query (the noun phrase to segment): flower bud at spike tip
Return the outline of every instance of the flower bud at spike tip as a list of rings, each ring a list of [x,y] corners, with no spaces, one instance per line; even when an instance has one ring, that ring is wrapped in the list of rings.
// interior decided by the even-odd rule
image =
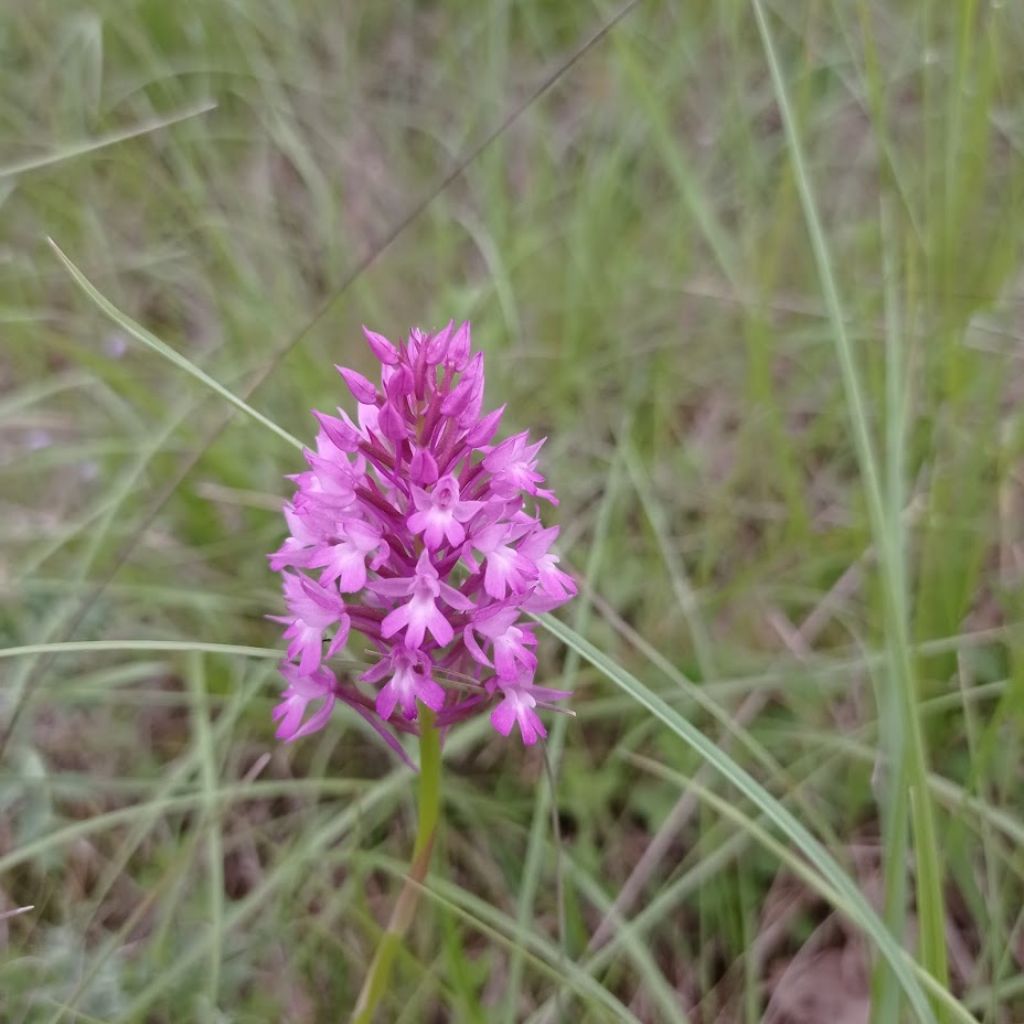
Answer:
[[[376,401],[377,395],[375,386],[366,378],[356,371],[339,366],[335,366],[345,381],[351,392],[358,402],[362,404],[372,404]]]
[[[394,365],[398,363],[399,359],[398,351],[392,343],[382,335],[369,329],[365,325],[361,328],[374,356],[384,365]]]
[[[470,326],[468,322],[463,322],[455,332],[449,343],[445,362],[458,372],[464,369],[468,361],[471,347],[470,334]]]
[[[447,351],[449,339],[455,321],[449,321],[446,327],[431,337],[427,345],[425,357],[428,365],[436,365],[442,362]]]
[[[361,438],[357,430],[335,417],[319,412],[314,412],[315,417],[331,442],[342,451],[351,452],[357,451],[359,442]]]
[[[402,751],[396,732],[417,729],[419,707],[429,708],[444,728],[485,712],[497,732],[532,744],[547,734],[538,712],[570,694],[536,685],[536,635],[525,613],[551,610],[572,598],[578,589],[551,549],[558,531],[540,523],[540,502],[557,503],[536,466],[542,442],[531,442],[525,432],[493,444],[505,406],[485,413],[483,353],[470,353],[470,325],[449,323],[434,335],[414,328],[399,346],[364,326],[366,341],[382,368],[379,386],[352,369],[336,367],[358,404],[356,420],[314,412],[320,427],[315,450],[304,451],[308,469],[291,477],[298,490],[284,509],[289,535],[269,559],[272,570],[281,574],[286,614],[273,617],[285,625],[284,693],[273,713],[279,739],[290,742],[325,727],[337,702],[349,703],[395,751]],[[354,657],[368,650],[366,670],[341,682],[327,663],[348,641]]]

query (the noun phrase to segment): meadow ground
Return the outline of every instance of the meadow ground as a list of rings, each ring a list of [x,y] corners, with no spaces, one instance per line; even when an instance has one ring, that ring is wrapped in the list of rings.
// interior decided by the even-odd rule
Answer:
[[[499,740],[483,722],[453,732],[446,747],[444,827],[424,897],[379,1018],[395,1022],[871,1022],[1024,1020],[1024,667],[1020,589],[1024,560],[1024,284],[1024,6],[992,0],[640,2],[574,61],[617,9],[599,2],[291,3],[12,2],[0,14],[0,765],[0,1017],[6,1022],[313,1022],[346,1020],[405,871],[414,825],[414,778],[351,716],[287,748],[272,739],[280,598],[264,557],[284,535],[279,509],[300,456],[278,434],[196,377],[203,372],[290,434],[312,438],[310,411],[347,400],[331,364],[369,365],[358,324],[393,334],[467,317],[488,360],[488,404],[509,403],[505,426],[548,435],[542,467],[561,496],[562,553],[582,581],[581,595],[541,632],[542,681],[575,689],[574,716],[553,719],[546,751]],[[87,295],[46,240],[49,235],[98,291]]]

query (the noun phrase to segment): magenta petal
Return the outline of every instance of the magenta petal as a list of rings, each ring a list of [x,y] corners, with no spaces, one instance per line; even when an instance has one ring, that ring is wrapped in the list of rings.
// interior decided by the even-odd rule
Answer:
[[[507,572],[494,558],[488,558],[486,562],[484,587],[487,594],[499,601],[504,598],[507,590]]]
[[[333,656],[345,643],[348,637],[350,625],[350,620],[347,615],[342,617],[338,628],[336,634],[329,645],[326,653],[328,657]]]
[[[475,382],[465,377],[445,399],[441,408],[443,415],[456,418],[465,408],[471,400]]]
[[[361,438],[356,430],[341,420],[329,415],[314,411],[314,415],[330,441],[341,451],[351,453],[357,450]]]
[[[416,696],[421,702],[433,711],[438,711],[443,706],[445,698],[445,692],[443,688],[432,679],[428,678],[420,682],[417,688]]]
[[[500,733],[505,736],[509,735],[516,721],[516,712],[514,707],[507,697],[491,712],[490,720],[494,728]]]
[[[389,662],[386,658],[381,658],[379,661],[359,677],[360,680],[369,683],[375,683],[386,677],[391,670],[391,666]]]
[[[377,397],[377,390],[371,381],[354,370],[339,366],[335,367],[344,380],[353,395],[359,403],[368,405],[375,404]]]
[[[441,595],[449,606],[460,611],[468,611],[474,607],[473,602],[457,589],[446,583],[439,584]]]
[[[332,615],[340,612],[343,607],[341,600],[335,593],[303,576],[300,580],[300,586],[305,595],[319,608]]]
[[[440,611],[434,606],[433,614],[427,620],[427,627],[438,643],[443,647],[450,643],[454,635],[454,629]]]
[[[546,730],[538,716],[532,711],[527,711],[520,714],[519,721],[520,730],[524,744],[530,746],[536,743],[538,739],[547,736]]]
[[[393,403],[387,402],[381,410],[378,422],[381,433],[390,440],[396,442],[404,440],[408,435],[408,428],[402,417],[396,409]]]
[[[293,740],[300,726],[305,707],[302,703],[297,702],[293,699],[286,699],[277,705],[272,713],[272,717],[281,720],[275,734],[276,738],[287,741]]]
[[[500,678],[505,679],[515,679],[518,670],[515,658],[509,646],[505,644],[496,643],[494,651],[494,660],[495,668]]]
[[[379,692],[375,704],[376,712],[385,720],[390,719],[396,706],[398,699],[398,693],[394,682],[388,684]]]
[[[380,595],[393,597],[406,595],[410,593],[411,589],[411,581],[406,578],[400,578],[396,579],[380,579],[373,581],[369,584],[369,588]]]
[[[381,634],[385,639],[392,636],[408,623],[409,619],[409,605],[407,604],[397,608],[386,616],[382,622],[381,627]]]
[[[363,324],[362,330],[369,346],[375,357],[382,363],[386,365],[394,365],[398,362],[399,356],[398,351],[392,343],[382,335],[369,329]]]
[[[454,515],[448,522],[444,529],[444,536],[452,546],[457,546],[462,543],[465,537],[465,529]]]
[[[452,329],[455,321],[450,321],[445,327],[434,335],[426,342],[425,359],[428,365],[434,366],[442,362],[446,354]]]
[[[385,371],[385,388],[389,401],[401,408],[402,400],[413,394],[415,389],[415,380],[413,374],[408,368],[403,366],[393,371]]]
[[[294,732],[290,739],[295,740],[311,734],[323,728],[331,717],[335,700],[331,695],[325,701],[323,705],[302,725]]]
[[[468,363],[471,346],[470,323],[464,322],[456,330],[449,342],[445,362],[457,371],[462,371]]]
[[[413,482],[422,486],[430,485],[438,479],[439,472],[435,457],[427,449],[417,449],[413,455],[410,464],[410,475]]]
[[[504,404],[488,414],[466,434],[466,444],[472,448],[479,448],[488,444],[496,431],[506,407]]]
[[[487,667],[491,667],[491,662],[475,637],[472,627],[465,628],[463,635],[464,642],[472,658],[482,665]]]

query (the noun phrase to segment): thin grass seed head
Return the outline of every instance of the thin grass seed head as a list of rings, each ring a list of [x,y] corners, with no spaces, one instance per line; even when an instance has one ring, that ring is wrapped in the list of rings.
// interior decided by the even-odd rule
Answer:
[[[355,420],[339,408],[338,416],[314,412],[319,425],[315,449],[304,452],[308,469],[292,477],[297,491],[283,510],[290,534],[268,560],[281,575],[287,615],[272,617],[286,625],[287,656],[281,671],[288,685],[273,713],[279,738],[290,741],[323,728],[337,700],[347,703],[368,720],[395,751],[402,752],[394,732],[417,730],[418,702],[434,711],[442,728],[489,709],[493,728],[507,736],[517,724],[524,743],[531,744],[547,734],[537,711],[538,703],[562,699],[570,694],[534,684],[536,635],[522,612],[551,610],[575,596],[576,586],[551,550],[559,529],[541,525],[539,503],[558,504],[536,467],[543,440],[531,443],[526,432],[493,443],[505,407],[483,414],[484,374],[482,353],[472,353],[469,324],[449,325],[433,335],[414,329],[402,345],[364,328],[366,339],[381,368],[379,385],[351,369],[337,367],[358,406]],[[375,652],[375,663],[354,681],[342,682],[326,663],[354,634],[359,634]]]

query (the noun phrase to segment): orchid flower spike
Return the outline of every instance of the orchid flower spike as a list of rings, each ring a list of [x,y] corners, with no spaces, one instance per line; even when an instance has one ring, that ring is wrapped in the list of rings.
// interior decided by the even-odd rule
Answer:
[[[288,647],[282,673],[287,685],[274,713],[278,737],[289,742],[325,727],[338,701],[352,705],[398,751],[394,731],[416,731],[421,706],[432,710],[441,728],[486,711],[496,732],[508,736],[515,728],[528,746],[547,734],[537,709],[570,695],[534,684],[536,635],[524,612],[547,611],[573,598],[578,588],[551,549],[559,530],[541,525],[539,504],[558,504],[536,466],[544,439],[532,442],[525,431],[493,444],[505,407],[483,412],[484,374],[482,353],[472,353],[469,323],[430,334],[415,328],[404,343],[363,328],[370,351],[380,366],[379,383],[349,368],[337,367],[356,404],[355,417],[314,412],[319,428],[314,449],[306,452],[307,469],[293,477],[297,491],[283,509],[289,535],[270,557],[270,569],[281,574],[287,615],[272,617],[285,624]],[[341,683],[325,663],[356,635],[374,654],[370,667],[351,683]]]

